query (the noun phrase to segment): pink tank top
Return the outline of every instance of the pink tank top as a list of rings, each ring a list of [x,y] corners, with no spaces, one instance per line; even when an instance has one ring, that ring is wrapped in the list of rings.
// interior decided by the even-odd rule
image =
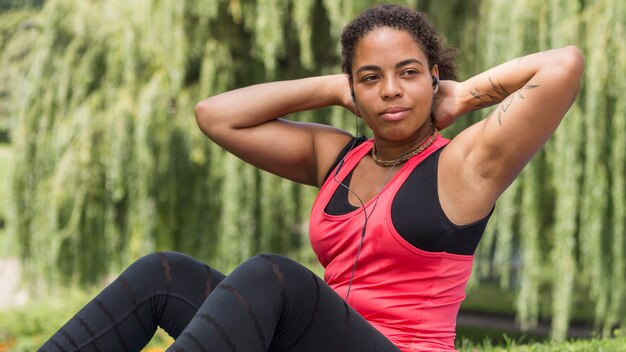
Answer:
[[[438,252],[429,252],[418,249],[403,239],[394,228],[391,219],[391,205],[396,193],[414,168],[429,155],[450,141],[439,136],[432,145],[420,154],[407,161],[387,184],[381,193],[374,211],[369,219],[363,245],[354,276],[348,302],[359,313],[403,351],[454,351],[456,318],[461,303],[465,297],[465,287],[472,268],[473,256]],[[364,221],[362,208],[343,215],[328,215],[324,210],[338,186],[333,171],[321,188],[313,206],[310,221],[310,238],[313,249],[325,270],[324,281],[342,297],[346,296]],[[373,139],[363,143],[348,153],[336,179],[342,181],[371,150]],[[375,202],[374,198],[365,204],[369,214]]]

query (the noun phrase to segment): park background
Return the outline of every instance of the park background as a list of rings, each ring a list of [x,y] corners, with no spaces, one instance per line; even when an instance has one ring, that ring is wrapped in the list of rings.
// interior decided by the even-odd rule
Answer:
[[[193,112],[195,103],[211,94],[268,80],[289,79],[340,72],[339,36],[345,23],[376,1],[340,0],[38,0],[0,0],[0,259],[4,269],[19,259],[21,283],[17,303],[0,309],[0,350],[30,351],[39,345],[113,276],[137,258],[155,250],[179,250],[229,272],[236,264],[261,251],[287,254],[321,273],[308,244],[307,218],[316,190],[285,181],[246,165],[208,141],[197,128]],[[554,136],[499,201],[476,255],[474,272],[461,314],[514,317],[522,333],[459,326],[459,347],[487,349],[493,344],[537,350],[625,350],[626,290],[626,2],[619,0],[489,0],[443,1],[409,0],[399,2],[425,11],[449,44],[458,47],[459,80],[520,55],[570,44],[580,47],[587,62],[579,96]],[[354,118],[337,107],[293,115],[294,120],[328,123],[354,131]],[[442,133],[448,138],[489,113],[485,111],[470,114]],[[597,340],[563,343],[577,327]],[[160,332],[151,347],[159,351],[168,341]],[[554,342],[523,346],[547,336]],[[543,324],[549,332],[535,334]],[[0,292],[8,283],[0,281]]]

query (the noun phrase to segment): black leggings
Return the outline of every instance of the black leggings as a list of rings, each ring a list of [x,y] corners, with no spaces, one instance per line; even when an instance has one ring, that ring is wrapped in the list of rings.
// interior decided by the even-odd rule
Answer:
[[[285,257],[277,255],[258,255],[243,263],[227,277],[186,255],[171,252],[146,255],[134,263],[80,311],[41,347],[40,351],[139,351],[148,343],[159,325],[176,339],[168,351],[345,351],[400,351],[391,342],[344,302],[332,289],[305,267]]]

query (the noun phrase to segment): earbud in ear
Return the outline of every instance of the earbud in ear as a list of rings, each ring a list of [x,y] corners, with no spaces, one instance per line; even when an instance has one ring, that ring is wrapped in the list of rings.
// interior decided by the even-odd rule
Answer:
[[[433,85],[434,93],[437,93],[438,91],[439,84],[439,80],[438,76],[434,76],[433,79]]]

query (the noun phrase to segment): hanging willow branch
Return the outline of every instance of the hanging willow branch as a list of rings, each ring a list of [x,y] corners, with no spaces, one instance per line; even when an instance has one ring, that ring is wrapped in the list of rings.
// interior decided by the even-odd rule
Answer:
[[[490,64],[519,54],[572,44],[580,46],[586,57],[586,70],[580,96],[543,152],[536,157],[498,203],[493,236],[495,243],[495,265],[504,286],[509,284],[507,259],[511,252],[510,248],[518,243],[520,260],[518,308],[519,316],[524,326],[532,326],[540,315],[552,315],[552,337],[559,339],[565,338],[573,305],[580,300],[592,299],[596,308],[596,319],[605,336],[610,334],[625,312],[624,279],[626,271],[624,264],[624,182],[624,129],[623,98],[616,91],[623,91],[624,80],[611,79],[618,72],[626,73],[626,61],[623,56],[626,45],[610,38],[617,33],[624,33],[624,5],[615,1],[605,0],[581,8],[581,3],[561,0],[545,1],[530,0],[510,3],[494,0],[481,2],[481,19],[479,23],[478,60]],[[552,289],[552,308],[542,307],[540,296],[544,287]],[[503,13],[511,20],[500,21]],[[521,193],[521,201],[511,194]],[[491,250],[489,246],[481,248],[481,252]],[[490,273],[483,269],[476,273]]]
[[[9,224],[12,242],[18,245],[31,278],[87,284],[126,265],[139,256],[154,250],[180,250],[227,270],[259,251],[281,252],[309,262],[315,257],[308,247],[306,224],[315,189],[295,185],[250,167],[205,139],[196,125],[192,110],[196,101],[225,90],[271,79],[295,78],[339,71],[338,37],[345,23],[374,1],[288,0],[199,0],[195,1],[113,0],[96,2],[49,0],[38,14],[17,9],[3,14],[0,29],[0,93],[0,113],[10,114],[12,142],[15,152]],[[461,79],[519,55],[569,44],[579,45],[586,58],[586,70],[580,95],[554,136],[499,201],[476,256],[475,282],[497,273],[503,287],[519,288],[517,307],[522,324],[528,328],[546,315],[553,317],[553,338],[565,338],[575,302],[588,299],[594,302],[598,330],[608,336],[616,326],[625,324],[626,308],[626,118],[626,80],[626,53],[625,32],[626,4],[617,0],[599,0],[588,4],[563,0],[528,0],[513,2],[498,0],[446,2],[408,0],[404,3],[426,11],[449,41],[460,48]],[[339,108],[297,114],[296,119],[329,123],[352,130],[353,118]],[[480,110],[444,132],[450,137],[490,112]]]

